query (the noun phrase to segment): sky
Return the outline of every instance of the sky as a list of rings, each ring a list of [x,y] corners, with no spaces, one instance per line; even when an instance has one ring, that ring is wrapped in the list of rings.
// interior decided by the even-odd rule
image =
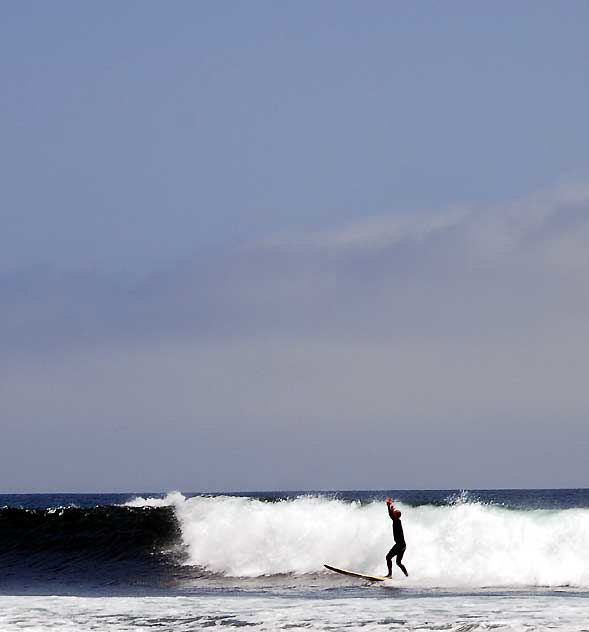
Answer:
[[[214,491],[522,487],[588,487],[586,456],[589,450],[589,51],[587,2],[350,2],[342,0],[276,2],[35,2],[10,0],[0,8],[0,492]]]

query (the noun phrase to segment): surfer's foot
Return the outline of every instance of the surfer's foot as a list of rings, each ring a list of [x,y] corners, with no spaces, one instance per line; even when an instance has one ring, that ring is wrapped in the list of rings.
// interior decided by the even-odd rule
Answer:
[[[392,574],[390,573],[387,574],[383,577],[388,578],[392,578]]]

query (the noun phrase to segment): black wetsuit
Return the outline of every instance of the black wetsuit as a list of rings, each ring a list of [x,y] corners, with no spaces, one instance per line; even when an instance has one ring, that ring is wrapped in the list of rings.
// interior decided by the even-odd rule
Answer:
[[[393,535],[395,543],[387,555],[386,558],[388,573],[390,576],[392,573],[392,558],[396,556],[396,564],[407,577],[408,573],[405,567],[401,562],[406,548],[406,543],[404,537],[402,524],[400,518],[395,518],[390,507],[389,508],[389,514],[392,520],[393,525]]]

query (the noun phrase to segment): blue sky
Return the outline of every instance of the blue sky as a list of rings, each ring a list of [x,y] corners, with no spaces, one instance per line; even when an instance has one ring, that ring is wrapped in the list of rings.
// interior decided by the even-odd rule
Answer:
[[[169,489],[195,490],[586,485],[588,336],[589,204],[587,3],[471,3],[311,2],[128,3],[13,2],[2,5],[0,25],[0,169],[2,174],[0,250],[2,419],[0,478],[3,491]]]

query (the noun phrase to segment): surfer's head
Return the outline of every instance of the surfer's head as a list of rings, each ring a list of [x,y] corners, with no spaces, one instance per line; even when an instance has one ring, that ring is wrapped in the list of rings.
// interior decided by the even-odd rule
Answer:
[[[402,514],[400,510],[396,509],[393,512],[393,518],[396,519],[400,519]]]

